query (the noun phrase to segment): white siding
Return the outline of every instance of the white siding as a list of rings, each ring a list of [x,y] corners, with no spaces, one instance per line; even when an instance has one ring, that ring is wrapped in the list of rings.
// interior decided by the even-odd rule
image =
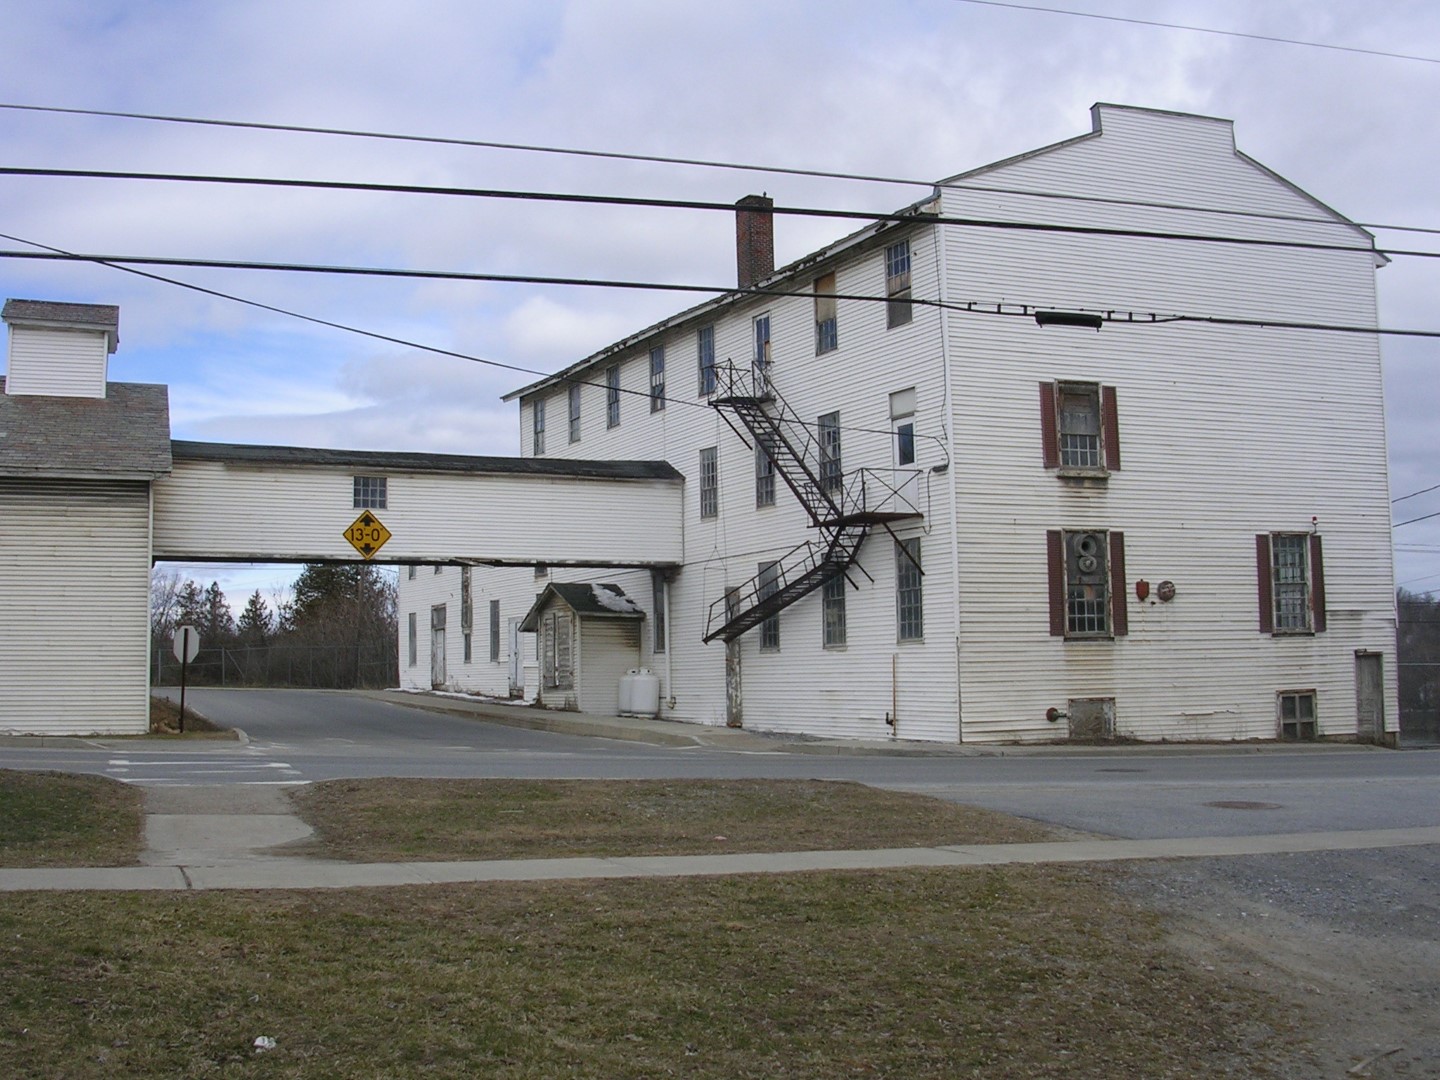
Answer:
[[[102,331],[55,328],[36,328],[11,325],[10,330],[6,392],[12,395],[39,395],[105,398],[108,355],[106,334]]]
[[[621,677],[640,663],[642,624],[633,620],[591,619],[579,619],[576,641],[576,686],[580,711],[601,715],[617,715],[619,710],[619,686]]]
[[[429,474],[388,474],[388,507],[373,512],[392,533],[377,562],[476,560],[526,561],[661,564],[679,561],[681,550],[676,528],[681,496],[680,485],[667,481],[546,478],[527,475]],[[342,535],[361,512],[353,506],[353,470],[176,460],[173,474],[156,482],[156,558],[307,561],[358,557]]]
[[[472,569],[473,628],[471,661],[465,663],[460,622],[461,587],[459,567],[415,566],[415,578],[410,578],[408,565],[399,568],[399,628],[400,686],[409,689],[429,689],[431,685],[431,640],[428,616],[433,605],[447,605],[446,670],[449,688],[504,698],[509,697],[509,620],[523,617],[534,600],[533,592],[543,588],[543,578],[529,595],[511,590],[502,596],[492,588],[499,579],[498,572],[478,567]],[[520,634],[527,697],[533,697],[537,684],[533,634]],[[497,662],[491,663],[490,603],[501,599]],[[418,635],[415,666],[408,663],[408,616],[411,612],[416,614]],[[532,577],[530,570],[511,571],[523,581]]]
[[[146,484],[0,480],[0,619],[8,630],[0,639],[0,732],[40,734],[140,734],[148,730],[148,690],[149,502]]]

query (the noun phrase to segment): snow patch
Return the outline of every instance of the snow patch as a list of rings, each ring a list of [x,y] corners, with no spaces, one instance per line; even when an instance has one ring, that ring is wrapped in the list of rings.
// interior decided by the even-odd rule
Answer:
[[[599,585],[592,585],[592,593],[595,600],[599,605],[614,612],[626,614],[642,614],[641,609],[627,596],[622,593],[614,592]]]

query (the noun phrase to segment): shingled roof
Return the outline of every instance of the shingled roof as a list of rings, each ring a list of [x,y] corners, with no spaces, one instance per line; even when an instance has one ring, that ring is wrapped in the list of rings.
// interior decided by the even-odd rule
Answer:
[[[12,298],[6,301],[0,316],[5,321],[11,323],[105,331],[108,337],[107,345],[109,353],[114,353],[118,345],[119,306],[113,305],[85,304]]]
[[[645,618],[643,610],[617,585],[610,583],[550,583],[537,599],[522,621],[520,629],[524,632],[534,632],[538,630],[541,615],[552,599],[558,597],[582,618],[595,618],[636,620]]]
[[[3,394],[4,379],[0,377],[0,477],[151,479],[171,472],[168,390],[164,385],[109,382],[105,398],[70,397]]]

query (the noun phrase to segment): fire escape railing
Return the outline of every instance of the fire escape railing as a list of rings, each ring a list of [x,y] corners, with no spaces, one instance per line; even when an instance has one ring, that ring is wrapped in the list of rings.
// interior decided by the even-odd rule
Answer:
[[[752,440],[767,454],[776,472],[804,508],[821,538],[801,544],[711,605],[704,641],[733,640],[848,570],[854,563],[872,524],[919,514],[904,489],[913,488],[918,472],[859,469],[846,476],[824,459],[820,442],[811,426],[800,419],[777,393],[764,369],[744,368],[727,362],[715,368],[716,384],[709,401],[746,442]]]

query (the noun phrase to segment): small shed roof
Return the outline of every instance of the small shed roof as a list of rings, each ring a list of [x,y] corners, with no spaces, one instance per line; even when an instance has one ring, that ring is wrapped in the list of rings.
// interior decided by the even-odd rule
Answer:
[[[10,324],[41,326],[101,331],[107,334],[107,352],[114,353],[118,345],[119,306],[113,305],[87,304],[19,299],[7,299],[0,313],[0,318]]]
[[[556,598],[563,602],[582,618],[637,620],[645,618],[643,610],[617,585],[609,583],[550,583],[539,595],[521,624],[522,632],[536,632],[542,613]]]
[[[108,382],[106,398],[4,394],[4,379],[0,379],[0,477],[150,479],[170,473],[172,464],[168,409],[168,389],[163,385]]]

